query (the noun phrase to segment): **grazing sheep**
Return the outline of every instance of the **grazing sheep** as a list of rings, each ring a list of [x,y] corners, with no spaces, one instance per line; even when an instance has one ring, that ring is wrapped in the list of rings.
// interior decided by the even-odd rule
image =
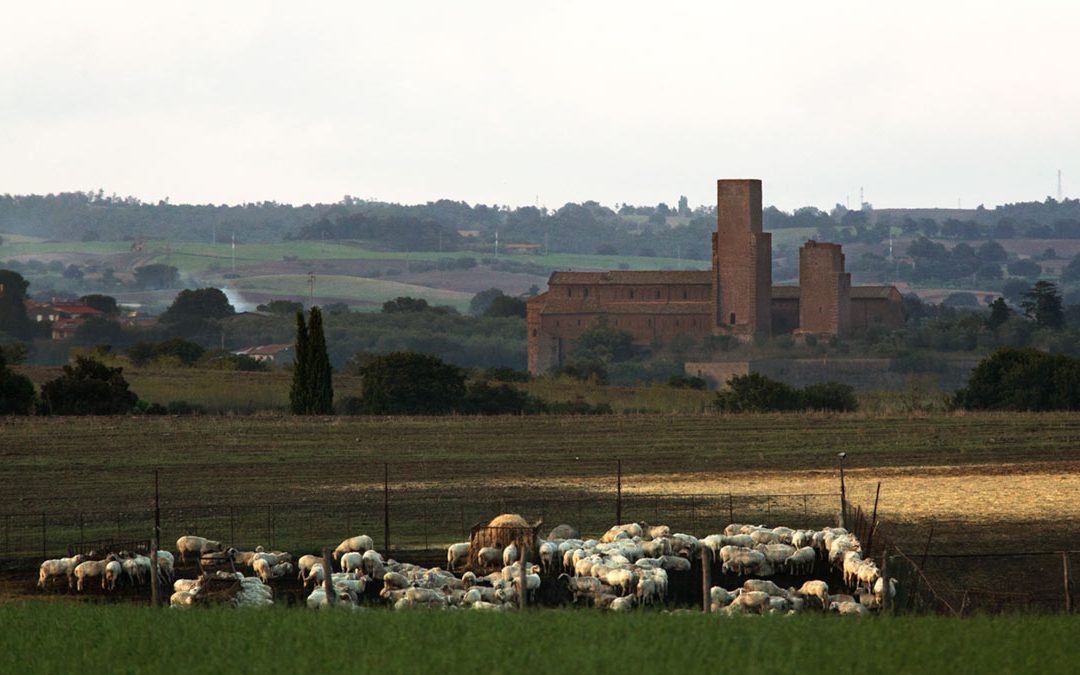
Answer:
[[[271,577],[271,571],[273,567],[266,558],[256,558],[252,564],[253,571],[263,584],[267,584]]]
[[[623,596],[632,594],[637,584],[637,576],[633,571],[626,569],[615,569],[608,572],[606,580],[608,584],[618,591],[620,596]]]
[[[333,553],[333,557],[336,562],[343,554],[350,552],[356,552],[362,555],[368,551],[374,549],[373,539],[367,535],[359,535],[343,540],[335,549]]]
[[[167,551],[159,550],[157,553],[158,572],[163,576],[166,581],[172,581],[175,577],[174,564],[175,560],[172,554]]]
[[[504,567],[512,564],[518,560],[518,546],[512,542],[503,549],[502,559]]]
[[[73,573],[77,581],[76,586],[77,591],[82,592],[85,586],[85,582],[90,579],[100,577],[104,577],[106,570],[106,566],[109,561],[110,560],[90,560],[82,562],[74,568]],[[103,578],[102,584],[104,588],[105,583]]]
[[[722,608],[728,605],[739,595],[738,591],[733,593],[728,591],[722,587],[716,586],[710,587],[710,611],[714,613],[718,611]]]
[[[649,526],[646,531],[646,536],[650,539],[654,540],[658,538],[671,537],[671,530],[669,526],[665,525]]]
[[[665,555],[660,558],[661,564],[661,568],[669,572],[689,572],[691,568],[690,560],[682,557],[670,555]]]
[[[487,569],[494,565],[498,564],[503,559],[502,550],[496,547],[481,547],[477,553],[477,558],[479,563],[482,568]]]
[[[49,578],[58,577],[62,577],[67,579],[69,589],[74,587],[74,570],[84,559],[83,555],[79,554],[74,556],[65,558],[47,560],[42,563],[39,569],[39,579],[37,585],[38,588],[44,588],[46,583]]]
[[[558,547],[552,542],[542,542],[539,547],[539,558],[544,574],[550,576],[554,569],[554,564],[558,554]]]
[[[384,567],[384,562],[381,555],[376,550],[366,550],[362,556],[362,567],[365,573],[371,576],[375,577],[378,569]]]
[[[123,565],[117,560],[113,559],[106,562],[102,579],[102,589],[115,590],[116,584],[123,573]]]
[[[179,608],[188,607],[194,604],[195,597],[195,593],[187,591],[179,591],[173,593],[169,602],[171,608]]]
[[[822,606],[826,611],[830,605],[828,584],[824,581],[816,580],[812,580],[804,583],[797,592],[805,596],[818,598]]]
[[[632,595],[627,596],[616,597],[612,599],[609,605],[609,610],[619,612],[632,610],[637,604],[637,599]]]
[[[575,604],[582,598],[594,598],[600,591],[602,584],[598,578],[590,576],[572,577],[564,573],[559,576],[560,581],[565,580],[567,587],[573,596],[573,601]]]
[[[176,542],[177,550],[180,555],[181,563],[186,562],[186,554],[196,554],[200,556],[206,553],[220,552],[225,550],[224,545],[220,542],[193,535],[180,536]]]
[[[341,556],[340,561],[341,570],[344,572],[350,572],[363,569],[363,554],[353,551],[345,553]]]
[[[732,602],[730,606],[737,606],[746,611],[762,613],[769,607],[769,601],[770,597],[768,593],[757,591],[743,591]]]
[[[308,554],[300,557],[296,564],[298,572],[298,578],[303,579],[310,571],[313,566],[322,562],[322,557],[314,555]]]
[[[885,581],[884,577],[878,577],[873,586],[873,592],[875,600],[879,606],[884,606],[885,585]],[[891,601],[896,596],[896,580],[890,577],[888,587],[888,597]]]
[[[869,616],[871,611],[858,602],[845,601],[837,603],[833,603],[829,606],[831,611],[835,611],[842,615],[849,615],[863,617]]]
[[[816,552],[811,547],[802,547],[790,555],[784,562],[785,566],[791,574],[810,574],[813,570],[814,564],[816,561]]]
[[[470,542],[462,542],[449,545],[447,552],[447,569],[452,571],[464,568],[468,563],[468,559],[470,548]]]
[[[742,589],[747,592],[764,592],[771,596],[787,598],[789,594],[787,590],[782,589],[773,582],[768,580],[758,579],[751,579],[744,582]]]

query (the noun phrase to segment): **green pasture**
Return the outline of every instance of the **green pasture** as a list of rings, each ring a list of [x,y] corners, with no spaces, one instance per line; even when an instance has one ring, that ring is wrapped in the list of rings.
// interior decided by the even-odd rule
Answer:
[[[462,312],[466,311],[473,294],[387,280],[341,275],[319,275],[316,282],[316,294],[321,297],[330,297],[344,301],[369,304],[378,304],[403,296],[423,299],[434,305],[450,305]],[[309,279],[307,275],[283,274],[245,277],[232,281],[228,286],[246,294],[258,293],[271,295],[304,296],[309,292]]]
[[[0,605],[0,670],[7,673],[68,672],[283,672],[492,673],[638,672],[804,672],[809,668],[836,673],[872,672],[999,673],[1072,673],[1080,653],[1080,643],[1073,639],[1080,625],[1076,618],[1064,616],[1018,616],[961,620],[932,617],[859,619],[831,616],[725,618],[698,614],[668,615],[656,613],[608,614],[591,611],[543,610],[522,613],[347,611],[209,609],[180,611],[118,606],[73,606],[56,603]]]

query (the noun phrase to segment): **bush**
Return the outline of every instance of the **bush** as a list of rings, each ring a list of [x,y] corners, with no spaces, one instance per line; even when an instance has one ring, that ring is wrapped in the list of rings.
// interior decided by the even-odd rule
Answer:
[[[531,381],[531,375],[526,371],[522,371],[507,367],[495,367],[485,369],[481,372],[484,379],[500,382],[515,383],[526,383]]]
[[[801,400],[798,392],[788,385],[771,379],[757,373],[752,373],[745,375],[731,377],[727,383],[729,388],[718,393],[713,403],[714,407],[725,412],[765,412],[798,410],[802,408]]]
[[[27,377],[12,371],[7,367],[2,352],[0,352],[0,415],[28,415],[33,409],[36,402],[36,394],[32,381]]]
[[[1029,348],[1021,349],[1006,348],[999,350],[979,363],[972,372],[966,387],[957,391],[953,401],[956,406],[973,410],[1012,410],[1025,411],[1080,410],[1080,360],[1060,354],[1053,354]]]
[[[557,370],[555,374],[561,376],[565,376],[582,381],[590,381],[600,384],[607,384],[608,380],[608,373],[606,367],[603,362],[596,360],[582,361],[568,363]]]
[[[460,369],[433,356],[411,352],[395,352],[382,356],[376,357],[359,370],[363,380],[363,397],[365,410],[371,414],[388,415],[437,415],[453,412],[466,393],[464,374]]]
[[[551,414],[599,415],[613,414],[613,410],[608,403],[600,403],[593,405],[588,404],[582,396],[577,396],[574,401],[552,402],[544,403],[544,412]]]
[[[540,410],[543,406],[541,402],[522,391],[508,384],[502,384],[492,385],[485,381],[478,381],[470,384],[465,395],[458,408],[459,412],[470,415],[532,414]]]
[[[806,409],[845,412],[851,412],[857,410],[858,404],[854,388],[849,385],[833,382],[827,382],[807,386],[802,390],[803,405]]]
[[[668,386],[675,388],[679,388],[701,390],[707,389],[707,383],[703,378],[682,374],[670,377],[667,382]]]
[[[170,401],[166,407],[168,414],[175,415],[191,415],[204,414],[205,410],[203,407],[196,404],[191,404],[184,400]]]
[[[122,376],[122,368],[111,368],[93,358],[78,356],[74,365],[64,365],[62,376],[44,384],[41,389],[42,409],[43,414],[70,415],[107,415],[128,413],[139,399]]]

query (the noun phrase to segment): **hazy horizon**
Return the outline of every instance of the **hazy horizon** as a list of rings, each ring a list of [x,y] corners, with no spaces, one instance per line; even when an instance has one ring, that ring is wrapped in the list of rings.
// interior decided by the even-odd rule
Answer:
[[[712,204],[716,178],[757,177],[763,179],[765,203],[787,210],[802,206],[858,205],[860,187],[875,208],[970,208],[1057,197],[1057,170],[1063,170],[1064,197],[1077,197],[1080,184],[1080,61],[1071,53],[1080,4],[1044,1],[991,7],[971,2],[875,7],[850,1],[818,6],[783,1],[761,8],[732,5],[556,2],[524,9],[490,1],[455,5],[419,2],[359,7],[346,3],[299,9],[290,3],[190,3],[173,8],[114,1],[75,6],[53,1],[12,6],[0,31],[0,171],[0,194],[38,194],[95,190],[175,203],[335,203],[345,196],[417,204],[443,198],[483,204],[557,206],[586,200],[647,205],[688,197],[691,205]]]

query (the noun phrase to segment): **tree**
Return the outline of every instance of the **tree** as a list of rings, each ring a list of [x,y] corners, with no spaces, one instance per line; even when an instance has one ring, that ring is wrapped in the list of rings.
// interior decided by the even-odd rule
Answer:
[[[290,394],[290,407],[293,414],[304,415],[333,415],[333,405],[332,371],[327,351],[321,312],[318,307],[312,307],[306,325],[302,311],[297,313],[297,334],[295,348],[293,378]]]
[[[500,295],[493,300],[483,314],[486,317],[519,317],[524,318],[527,313],[527,306],[525,301],[519,298],[504,295]]]
[[[422,312],[431,309],[426,300],[409,297],[398,297],[393,300],[385,302],[382,307],[382,313],[388,314],[393,313]]]
[[[333,403],[332,370],[328,355],[320,307],[312,307],[309,313],[308,334],[308,346],[310,405],[309,414],[332,415],[334,411]]]
[[[293,414],[306,414],[311,407],[309,384],[310,380],[309,343],[308,331],[303,312],[296,312],[296,335],[294,347],[294,356],[293,379],[290,391],[290,409]]]
[[[460,369],[433,356],[411,352],[394,352],[374,359],[361,369],[364,407],[370,414],[389,415],[434,415],[450,413],[458,407],[466,392],[465,377]]]
[[[267,304],[261,304],[256,307],[257,311],[267,312],[274,314],[285,316],[292,315],[303,310],[303,303],[285,300],[274,300]]]
[[[134,273],[134,280],[137,287],[144,289],[155,290],[173,288],[179,284],[179,273],[177,267],[161,264],[152,264],[135,268]]]
[[[1077,254],[1063,269],[1061,275],[1061,281],[1064,283],[1070,283],[1080,281],[1080,254]]]
[[[761,412],[798,410],[802,408],[802,403],[798,392],[788,385],[768,378],[758,373],[750,373],[746,375],[734,376],[727,381],[728,389],[718,393],[713,405],[720,410],[727,412]]]
[[[36,399],[36,393],[32,382],[28,377],[14,372],[7,367],[3,351],[0,351],[0,415],[28,415],[33,409]]]
[[[211,287],[200,289],[185,289],[178,294],[172,303],[160,317],[159,321],[164,324],[174,324],[203,321],[209,319],[222,319],[235,314],[235,309],[229,302],[227,297],[221,290]]]
[[[107,415],[128,413],[138,400],[137,395],[129,389],[129,385],[122,375],[122,368],[110,367],[95,359],[84,356],[78,356],[74,365],[65,365],[61,376],[42,385],[41,396],[44,413],[60,415]]]
[[[1080,409],[1080,361],[1061,354],[1053,354],[1029,348],[1021,349],[1000,349],[979,363],[969,378],[967,386],[957,392],[953,400],[956,405],[967,409],[990,410],[1024,410],[1035,411]]]
[[[496,288],[490,288],[474,295],[470,302],[469,309],[469,313],[476,316],[482,316],[491,304],[496,298],[504,295],[503,290]]]
[[[117,302],[115,298],[107,295],[99,294],[89,294],[79,298],[80,302],[85,305],[98,310],[108,316],[114,316],[118,314],[119,310]]]
[[[84,346],[103,345],[118,345],[125,341],[122,328],[118,322],[102,316],[94,316],[89,318],[77,328],[74,337],[75,344]]]
[[[1055,329],[1061,328],[1064,323],[1064,316],[1060,292],[1054,283],[1044,280],[1036,283],[1030,290],[1025,293],[1021,305],[1027,317],[1035,320],[1036,324],[1040,327]]]
[[[605,317],[601,316],[575,339],[573,345],[574,358],[579,361],[595,361],[606,363],[622,361],[630,358],[633,354],[633,337],[629,332],[615,329],[609,326]]]
[[[144,366],[162,358],[169,358],[184,366],[192,366],[203,356],[206,350],[198,344],[181,338],[172,338],[156,343],[139,341],[126,350],[127,356],[135,366]]]
[[[991,330],[995,330],[1000,326],[1007,322],[1014,312],[1008,306],[1003,297],[999,297],[990,304],[990,314],[987,320],[987,325]]]
[[[802,390],[801,395],[803,407],[812,410],[821,410],[843,412],[852,412],[858,409],[858,401],[853,386],[836,382],[825,382],[817,384],[809,385]]]
[[[0,329],[16,338],[28,338],[32,336],[33,330],[33,325],[27,314],[25,303],[29,283],[18,273],[10,270],[0,269]]]
[[[1002,245],[996,241],[990,240],[981,245],[978,249],[976,254],[980,261],[992,263],[1002,263],[1006,262],[1008,255],[1006,251]]]
[[[1039,277],[1042,272],[1041,266],[1032,260],[1028,259],[1021,259],[1008,264],[1007,269],[1010,275],[1031,279],[1035,279]]]

